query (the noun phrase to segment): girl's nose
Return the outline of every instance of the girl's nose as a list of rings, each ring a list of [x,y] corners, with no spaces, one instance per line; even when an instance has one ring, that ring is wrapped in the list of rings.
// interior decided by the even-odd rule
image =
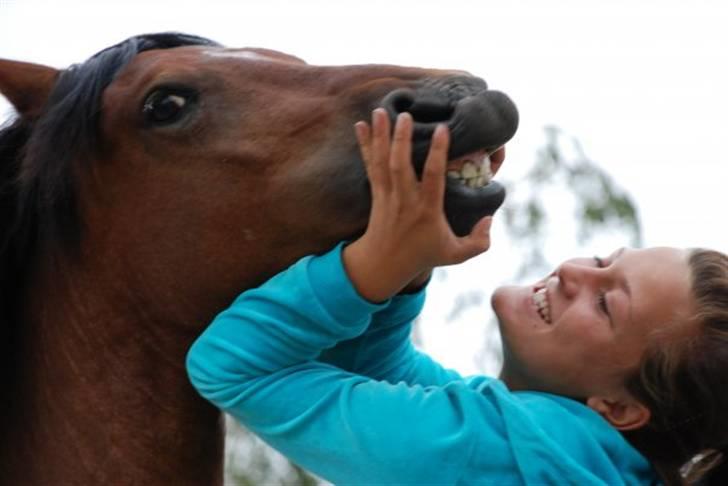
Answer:
[[[572,298],[577,295],[581,287],[595,281],[598,277],[599,269],[595,267],[587,265],[586,262],[574,261],[568,261],[563,263],[558,268],[556,273],[559,279],[559,284],[564,295],[568,298]]]

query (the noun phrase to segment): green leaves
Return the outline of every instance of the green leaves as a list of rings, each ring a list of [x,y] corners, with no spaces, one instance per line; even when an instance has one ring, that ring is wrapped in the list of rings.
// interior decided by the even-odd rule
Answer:
[[[616,183],[606,170],[587,157],[578,141],[566,135],[558,127],[548,126],[545,130],[546,142],[537,152],[535,163],[521,180],[507,184],[508,200],[502,211],[508,235],[524,254],[515,277],[520,280],[529,274],[542,273],[554,265],[548,262],[544,252],[547,237],[569,238],[583,246],[598,236],[606,234],[612,236],[616,233],[624,236],[629,246],[638,247],[642,245],[642,232],[637,208],[630,195]],[[564,215],[556,212],[570,206],[575,230],[573,235],[562,234],[569,225],[560,224],[558,228],[552,223],[564,221]]]

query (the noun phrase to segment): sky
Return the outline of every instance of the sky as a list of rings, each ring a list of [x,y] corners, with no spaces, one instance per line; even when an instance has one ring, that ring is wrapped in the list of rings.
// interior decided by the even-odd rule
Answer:
[[[587,155],[606,169],[637,202],[643,225],[645,246],[703,246],[726,250],[727,231],[724,227],[728,173],[725,146],[728,142],[728,45],[728,1],[629,0],[435,1],[428,0],[310,1],[278,0],[238,1],[80,1],[0,0],[0,57],[64,67],[83,60],[100,49],[137,33],[172,30],[202,35],[232,47],[267,47],[299,56],[312,64],[382,63],[467,70],[486,79],[491,87],[507,92],[520,108],[520,129],[507,148],[507,160],[498,177],[515,181],[534,162],[536,149],[544,142],[543,126],[554,125],[580,141]],[[466,373],[492,369],[493,364],[482,363],[481,343],[493,341],[487,297],[493,287],[511,276],[517,258],[496,218],[490,251],[467,264],[436,274],[424,314],[421,338],[426,349],[443,362]],[[614,241],[592,242],[589,249],[579,248],[565,237],[558,239],[570,223],[555,221],[550,226],[554,236],[549,255],[555,262],[574,256],[572,252],[609,253]],[[445,324],[459,295],[478,302],[458,319]],[[0,114],[9,109],[0,99]]]

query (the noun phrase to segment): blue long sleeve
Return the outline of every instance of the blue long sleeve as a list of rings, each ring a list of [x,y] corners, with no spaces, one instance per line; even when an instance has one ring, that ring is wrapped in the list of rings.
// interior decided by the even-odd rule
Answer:
[[[345,274],[339,246],[322,257],[306,257],[259,288],[245,292],[213,321],[189,351],[187,365],[192,383],[203,396],[234,417],[296,463],[337,484],[525,484],[545,483],[578,484],[646,484],[655,477],[644,459],[593,411],[571,400],[540,393],[510,393],[500,381],[480,376],[464,379],[414,350],[409,342],[409,323],[421,306],[422,295],[402,297],[382,304],[371,304],[360,297]]]
[[[462,378],[456,371],[445,368],[414,347],[410,339],[413,323],[423,308],[425,299],[425,288],[413,294],[395,296],[373,314],[369,325],[364,333],[355,338],[337,343],[335,347],[323,351],[319,359],[342,369],[378,380],[383,380],[393,383],[404,382],[411,385],[417,384],[425,386],[434,385],[442,385]]]

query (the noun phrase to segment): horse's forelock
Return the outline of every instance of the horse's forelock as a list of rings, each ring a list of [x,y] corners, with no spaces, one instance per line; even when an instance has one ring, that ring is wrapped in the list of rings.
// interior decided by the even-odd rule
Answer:
[[[0,354],[4,354],[2,345],[9,337],[1,335],[7,331],[17,290],[31,253],[37,242],[66,251],[77,249],[81,231],[76,198],[76,185],[72,164],[77,161],[83,165],[91,160],[100,142],[98,134],[102,93],[122,68],[141,52],[154,49],[164,49],[188,45],[220,45],[208,39],[180,33],[159,33],[135,36],[99,52],[83,63],[75,65],[61,72],[45,106],[43,113],[36,119],[17,118],[0,131],[0,248]]]
[[[38,237],[53,245],[59,245],[66,249],[72,249],[77,245],[81,230],[75,198],[76,183],[73,176],[72,161],[87,163],[97,151],[99,144],[99,124],[103,91],[123,68],[140,52],[155,49],[165,49],[189,45],[220,45],[208,39],[180,33],[169,32],[135,36],[99,52],[83,63],[74,65],[61,72],[41,116],[35,121],[25,149],[26,153],[18,175],[18,216],[22,227],[26,227],[26,231],[21,231],[25,238]],[[28,231],[28,223],[34,220],[36,224]],[[25,241],[22,246],[29,246],[30,241]]]

